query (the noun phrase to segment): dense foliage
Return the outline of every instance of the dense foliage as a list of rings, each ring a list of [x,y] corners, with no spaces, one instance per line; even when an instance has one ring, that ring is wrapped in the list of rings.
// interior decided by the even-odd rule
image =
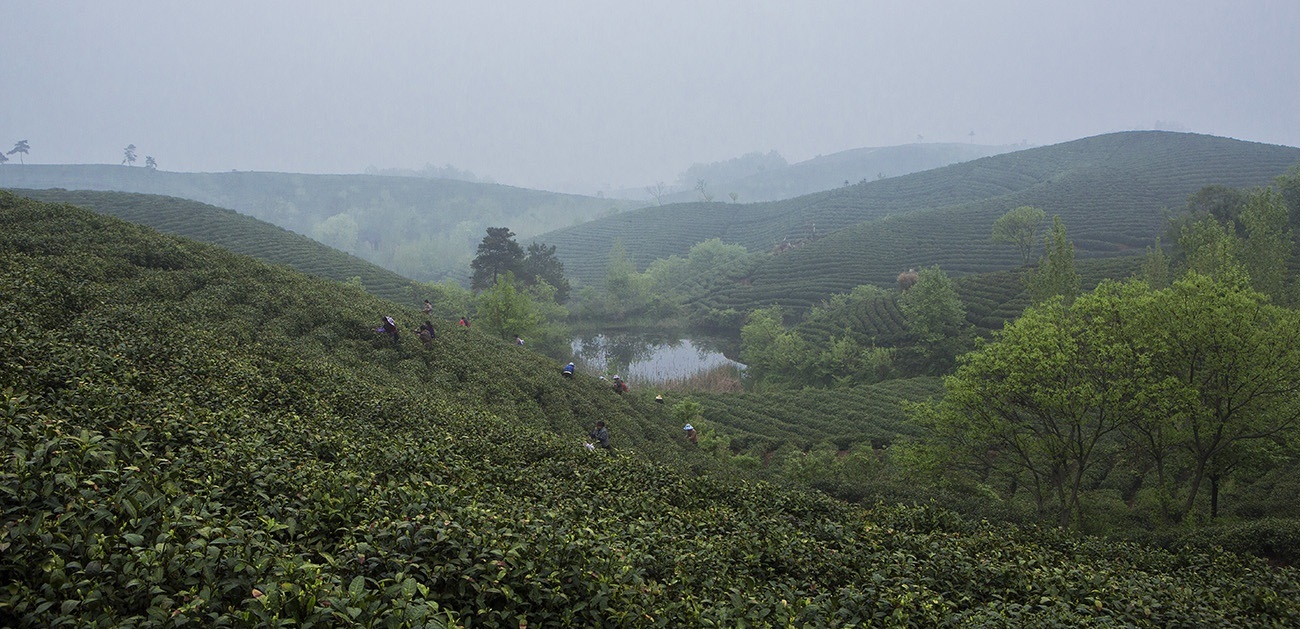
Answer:
[[[685,442],[663,407],[635,394],[616,396],[594,378],[561,379],[553,363],[488,336],[441,322],[429,346],[404,331],[398,349],[371,328],[396,306],[363,293],[67,207],[44,205],[0,193],[0,416],[0,476],[0,623],[9,626],[480,626],[956,626],[1101,625],[1289,626],[1298,624],[1298,573],[1212,548],[1175,553],[1044,530],[967,521],[939,507],[854,507],[811,493],[737,480]],[[597,417],[612,427],[614,452],[588,452],[578,443]]]
[[[1279,468],[1282,461],[1298,460],[1298,312],[1267,305],[1241,281],[1236,283],[1190,274],[1165,290],[1152,291],[1142,283],[1106,284],[1068,305],[1061,298],[1036,306],[1004,329],[993,342],[968,355],[955,375],[947,378],[945,399],[919,413],[930,441],[947,446],[941,456],[953,470],[975,470],[989,485],[1030,492],[1040,514],[1054,513],[1062,525],[1082,523],[1082,492],[1102,486],[1121,486],[1121,499],[1134,504],[1141,488],[1149,488],[1157,525],[1184,520],[1208,486],[1210,472],[1223,484],[1233,482],[1241,471],[1251,480],[1261,475],[1264,466]],[[1209,519],[1217,517],[1217,482],[1213,482]]]

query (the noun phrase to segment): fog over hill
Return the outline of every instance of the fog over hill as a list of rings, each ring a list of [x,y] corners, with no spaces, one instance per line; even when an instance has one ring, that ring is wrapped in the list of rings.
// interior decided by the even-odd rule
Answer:
[[[291,173],[183,173],[119,165],[7,164],[0,168],[0,187],[23,189],[63,188],[168,195],[230,209],[316,239],[320,242],[419,281],[466,280],[474,250],[488,227],[507,226],[525,244],[539,234],[654,203],[645,190],[631,196],[636,200],[562,194],[432,175],[471,176],[453,169],[430,169],[394,175],[318,175]],[[788,166],[756,172],[729,184],[742,201],[762,196],[783,198],[843,186],[851,176],[862,180],[868,172],[875,179],[959,162],[1005,150],[977,145],[920,144],[895,147],[859,149]],[[711,174],[748,168],[747,155],[724,164],[696,165],[685,173]],[[663,203],[697,194],[689,192],[662,198]]]
[[[362,175],[327,175],[239,172],[217,173],[180,173],[112,165],[31,165],[7,164],[0,168],[0,187],[20,189],[55,188],[143,193],[180,197],[239,212],[310,237],[322,243],[419,281],[464,280],[469,275],[469,263],[487,227],[509,225],[523,240],[541,232],[638,206],[632,201],[611,200],[448,179]]]
[[[607,196],[638,200],[650,200],[659,205],[700,201],[708,197],[716,200],[748,203],[781,200],[861,182],[898,176],[1012,151],[1027,147],[947,143],[917,143],[899,146],[858,148],[821,156],[789,165],[776,152],[770,154],[782,163],[776,167],[759,160],[743,176],[735,176],[737,169],[726,168],[748,156],[711,164],[696,164],[679,175],[677,182],[668,185],[663,182],[636,189],[624,189],[611,192]]]
[[[1030,3],[1014,0],[945,4],[832,1],[815,6],[786,2],[560,2],[435,3],[401,0],[375,5],[329,0],[256,3],[139,1],[126,3],[4,1],[7,55],[0,56],[0,74],[13,89],[0,122],[0,147],[15,164],[129,163],[123,150],[132,145],[141,166],[151,157],[161,169],[190,172],[256,171],[334,174],[443,165],[518,187],[585,194],[672,182],[687,164],[715,162],[754,151],[777,151],[793,164],[859,147],[895,146],[919,142],[1047,145],[1119,130],[1189,131],[1270,143],[1295,144],[1299,136],[1299,3],[1154,0],[1138,3]],[[27,141],[27,153],[7,154],[18,141]],[[873,179],[873,171],[839,180]]]

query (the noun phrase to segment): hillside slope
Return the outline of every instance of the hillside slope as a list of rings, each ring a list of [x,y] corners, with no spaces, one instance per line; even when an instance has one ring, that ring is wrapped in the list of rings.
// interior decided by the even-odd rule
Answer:
[[[310,237],[415,280],[465,279],[470,261],[488,226],[508,226],[522,238],[638,205],[631,202],[561,194],[505,186],[444,179],[358,175],[318,175],[261,172],[179,173],[112,165],[6,165],[0,169],[0,188],[100,190],[164,195],[189,199],[236,211]]]
[[[371,329],[394,305],[358,291],[68,206],[47,205],[0,192],[0,452],[1,626],[486,626],[995,626],[1132,624],[1265,626],[1298,624],[1298,572],[1218,551],[1173,553],[1038,530],[969,522],[936,507],[854,508],[819,495],[726,478],[684,441],[647,397],[615,395],[594,377],[563,380],[547,360],[473,331],[442,325],[428,348],[405,332],[396,347]],[[616,450],[589,452],[580,443],[595,418],[609,423]]]
[[[1019,264],[1014,248],[989,241],[992,222],[1014,206],[1030,204],[1062,216],[1082,256],[1126,256],[1151,243],[1161,228],[1164,209],[1183,209],[1188,197],[1206,184],[1234,187],[1264,186],[1300,159],[1298,149],[1200,135],[1162,132],[1125,132],[988,157],[925,172],[859,184],[775,203],[749,204],[700,203],[641,209],[539,236],[556,246],[569,274],[583,283],[600,285],[612,241],[620,240],[640,269],[656,258],[685,254],[693,244],[714,237],[758,251],[787,251],[763,263],[753,276],[720,289],[724,294],[713,300],[722,307],[744,308],[772,302],[807,305],[822,297],[863,283],[890,284],[901,270],[935,264],[954,274],[1013,268]]]
[[[995,146],[953,143],[918,143],[906,145],[859,148],[817,157],[780,168],[769,169],[729,181],[707,181],[707,187],[718,200],[729,199],[731,193],[737,193],[739,201],[746,203],[777,201],[833,189],[855,183],[899,176],[1017,150],[1015,146]],[[700,200],[700,193],[694,189],[662,196],[659,204],[688,203]],[[648,198],[647,191],[637,190],[621,197],[640,200]]]
[[[70,191],[59,189],[37,190],[13,189],[15,194],[49,203],[66,203],[172,234],[208,243],[273,264],[285,265],[304,273],[340,282],[357,278],[368,293],[403,304],[419,304],[424,297],[416,282],[354,256],[344,253],[301,235],[234,211],[176,197],[86,190]]]

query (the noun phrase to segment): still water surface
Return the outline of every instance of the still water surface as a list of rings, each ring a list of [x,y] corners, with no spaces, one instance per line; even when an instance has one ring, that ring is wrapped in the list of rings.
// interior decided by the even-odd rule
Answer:
[[[731,351],[729,340],[705,337],[686,338],[677,334],[625,332],[592,333],[576,336],[571,342],[577,368],[582,372],[610,377],[617,374],[628,380],[636,382],[655,383],[679,379],[723,365],[745,366],[725,356],[724,351]]]

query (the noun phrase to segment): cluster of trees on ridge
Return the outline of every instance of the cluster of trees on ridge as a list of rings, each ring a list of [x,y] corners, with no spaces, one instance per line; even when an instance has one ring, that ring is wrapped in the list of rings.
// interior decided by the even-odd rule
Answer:
[[[129,144],[124,148],[122,165],[133,166],[137,159],[136,153],[137,147],[133,144]],[[150,156],[146,156],[145,163],[145,169],[154,170],[157,168],[157,163],[154,157]]]

